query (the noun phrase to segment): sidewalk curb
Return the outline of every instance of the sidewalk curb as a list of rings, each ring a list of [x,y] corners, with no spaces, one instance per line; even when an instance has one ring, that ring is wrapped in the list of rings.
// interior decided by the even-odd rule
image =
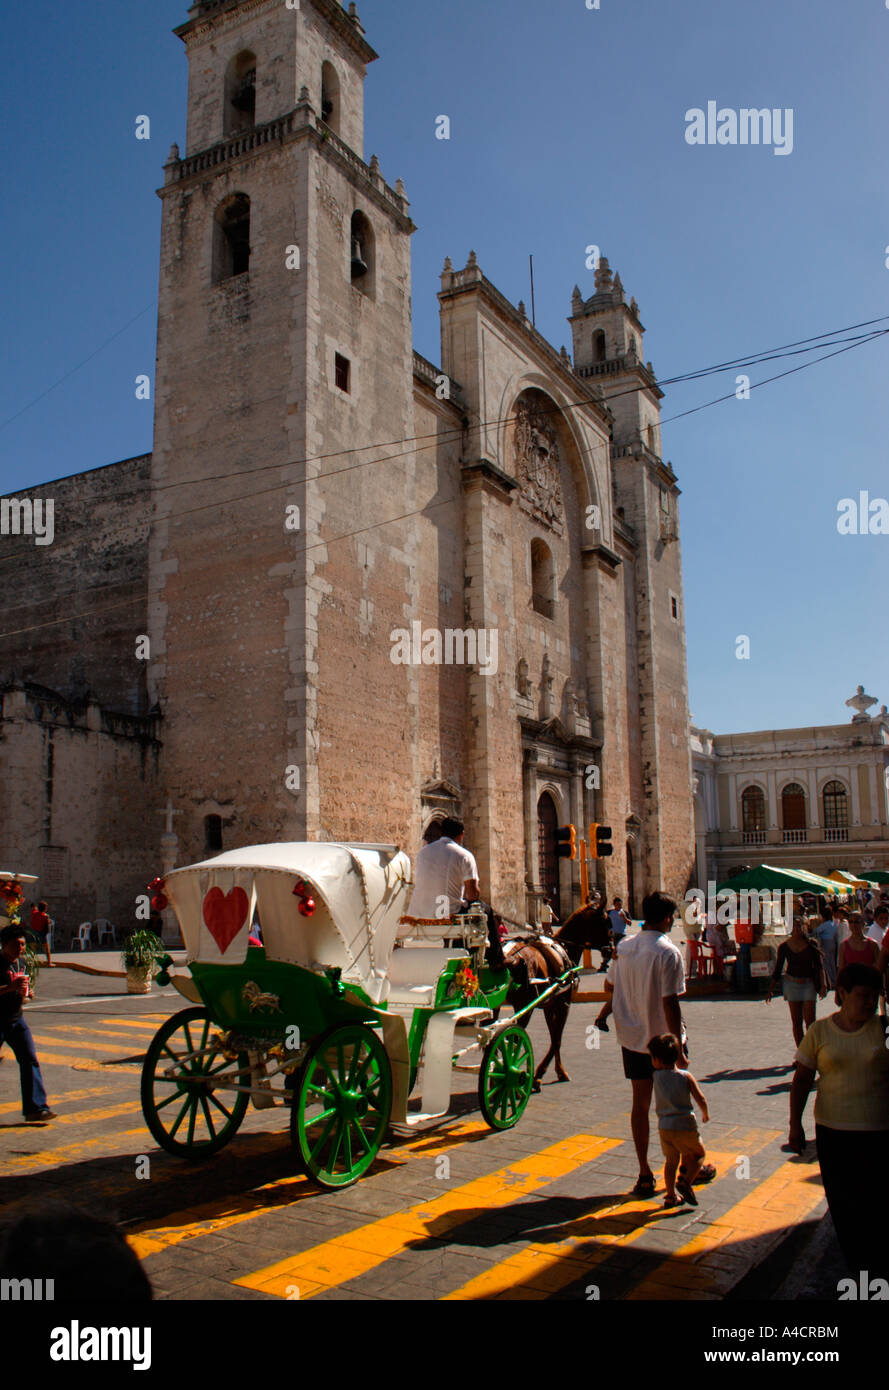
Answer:
[[[95,976],[100,976],[112,978],[126,978],[126,971],[116,971],[104,970],[72,962],[53,962],[52,966],[41,965],[41,969],[66,969]]]

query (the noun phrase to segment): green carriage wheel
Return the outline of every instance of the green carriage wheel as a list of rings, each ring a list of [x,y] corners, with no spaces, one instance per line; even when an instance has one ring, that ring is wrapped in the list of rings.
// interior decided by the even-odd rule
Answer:
[[[489,1044],[484,1053],[480,1071],[478,1090],[480,1106],[486,1123],[494,1129],[503,1130],[513,1127],[522,1116],[531,1094],[534,1077],[534,1062],[531,1041],[524,1028],[515,1025],[508,1028]]]
[[[141,1095],[144,1118],[153,1138],[166,1151],[179,1157],[196,1160],[216,1153],[235,1135],[243,1119],[249,1102],[248,1094],[215,1087],[223,1075],[235,1084],[249,1084],[249,1058],[240,1052],[236,1063],[217,1049],[187,1061],[180,1060],[189,1054],[213,1047],[211,1031],[215,1026],[203,1007],[191,1007],[171,1016],[160,1028],[149,1045],[142,1068]],[[173,1076],[164,1075],[171,1068],[175,1068]]]
[[[352,1184],[371,1167],[386,1134],[392,1102],[391,1066],[379,1033],[363,1024],[336,1026],[316,1041],[304,1063],[294,1094],[291,1109],[291,1136],[301,1169],[323,1188],[340,1188]]]

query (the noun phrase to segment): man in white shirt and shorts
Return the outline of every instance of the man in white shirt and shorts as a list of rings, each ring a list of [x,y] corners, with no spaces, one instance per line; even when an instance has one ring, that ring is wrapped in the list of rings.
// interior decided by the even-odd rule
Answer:
[[[408,915],[419,920],[443,920],[465,910],[471,902],[480,902],[480,886],[475,857],[461,844],[465,826],[459,820],[448,818],[442,822],[440,838],[426,845],[418,854],[414,867],[414,887]],[[492,909],[483,903],[488,921],[488,963],[494,968],[500,968],[504,962],[503,952]]]
[[[656,1183],[648,1161],[649,1119],[653,1088],[653,1068],[647,1044],[652,1037],[666,1033],[682,1038],[682,1024],[679,999],[685,992],[685,971],[680,950],[666,935],[671,930],[677,906],[665,893],[653,892],[643,900],[643,930],[620,941],[606,979],[606,991],[611,995],[615,1028],[623,1059],[624,1072],[632,1087],[631,1129],[639,1165],[639,1175],[632,1194],[643,1197],[654,1196]],[[716,1174],[709,1166],[697,1176],[696,1181],[708,1180]],[[677,1062],[681,1069],[687,1066],[687,1057],[683,1049]]]

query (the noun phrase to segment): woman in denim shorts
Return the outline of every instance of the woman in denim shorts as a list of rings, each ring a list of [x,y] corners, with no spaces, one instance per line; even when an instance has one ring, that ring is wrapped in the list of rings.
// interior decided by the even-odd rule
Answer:
[[[827,992],[827,982],[823,955],[818,943],[806,934],[804,918],[795,916],[791,936],[779,947],[775,966],[766,997],[766,1003],[770,1003],[778,981],[782,984],[783,995],[789,1006],[794,1040],[798,1047],[806,1030],[814,1022],[816,1015],[816,997],[824,998]]]

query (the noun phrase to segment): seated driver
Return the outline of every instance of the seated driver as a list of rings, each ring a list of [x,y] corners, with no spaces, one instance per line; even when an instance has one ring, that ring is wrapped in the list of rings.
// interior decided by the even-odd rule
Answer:
[[[449,818],[442,821],[440,838],[425,845],[418,855],[414,867],[414,889],[408,915],[421,920],[444,920],[466,910],[470,903],[480,902],[480,887],[476,859],[462,844],[464,825],[457,819]],[[492,909],[483,903],[488,923],[488,948],[486,954],[489,964],[494,968],[500,968],[504,963],[503,952]]]

